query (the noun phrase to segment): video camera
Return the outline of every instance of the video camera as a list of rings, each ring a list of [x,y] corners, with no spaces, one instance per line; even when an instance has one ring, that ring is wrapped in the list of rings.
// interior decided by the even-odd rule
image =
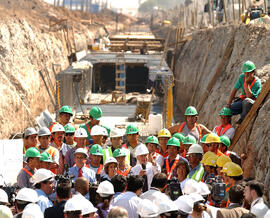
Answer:
[[[206,181],[207,184],[211,185],[212,188],[211,193],[211,198],[213,201],[215,205],[220,204],[223,199],[224,201],[225,195],[225,184],[221,176],[216,176],[213,174],[211,174],[209,178]]]
[[[17,186],[2,186],[4,187],[0,187],[7,193],[8,197],[8,200],[11,206],[15,205],[14,204],[17,193],[17,192],[19,189],[19,187]]]
[[[58,185],[56,184],[65,183],[70,183],[72,188],[74,185],[72,181],[72,180],[74,177],[74,175],[70,175],[68,172],[68,165],[65,165],[65,169],[63,174],[59,174],[55,176],[56,186]]]
[[[180,182],[176,179],[171,179],[169,180],[168,181],[168,187],[167,185],[169,195],[171,199],[172,200],[174,201],[175,200],[180,196],[182,195],[182,191],[181,189]]]

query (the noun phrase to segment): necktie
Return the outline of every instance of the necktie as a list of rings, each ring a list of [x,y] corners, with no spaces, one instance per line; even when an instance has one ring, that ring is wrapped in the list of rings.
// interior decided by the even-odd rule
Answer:
[[[83,176],[82,173],[81,167],[79,170],[78,177],[78,178]]]

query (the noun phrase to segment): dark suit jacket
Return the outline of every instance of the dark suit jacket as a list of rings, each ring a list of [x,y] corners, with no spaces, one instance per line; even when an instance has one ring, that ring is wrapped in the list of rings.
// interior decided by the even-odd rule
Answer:
[[[66,201],[65,200],[58,203],[54,206],[46,209],[44,213],[44,218],[64,218],[64,208]]]
[[[221,209],[217,211],[217,216],[215,217],[220,218],[238,218],[242,216],[242,214],[247,213],[249,213],[249,211],[242,207],[235,207],[237,208],[229,209]]]

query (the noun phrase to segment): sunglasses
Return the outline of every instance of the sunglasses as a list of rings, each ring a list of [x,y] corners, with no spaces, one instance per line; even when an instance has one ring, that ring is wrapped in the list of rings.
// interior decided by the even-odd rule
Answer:
[[[65,136],[74,136],[74,133],[66,133]]]

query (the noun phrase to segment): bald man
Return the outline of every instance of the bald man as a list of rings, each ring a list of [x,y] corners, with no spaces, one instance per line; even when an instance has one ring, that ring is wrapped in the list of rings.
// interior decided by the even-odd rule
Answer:
[[[82,196],[86,196],[89,192],[89,182],[87,178],[83,177],[79,177],[75,182],[74,188],[76,192],[76,194],[81,194]]]

